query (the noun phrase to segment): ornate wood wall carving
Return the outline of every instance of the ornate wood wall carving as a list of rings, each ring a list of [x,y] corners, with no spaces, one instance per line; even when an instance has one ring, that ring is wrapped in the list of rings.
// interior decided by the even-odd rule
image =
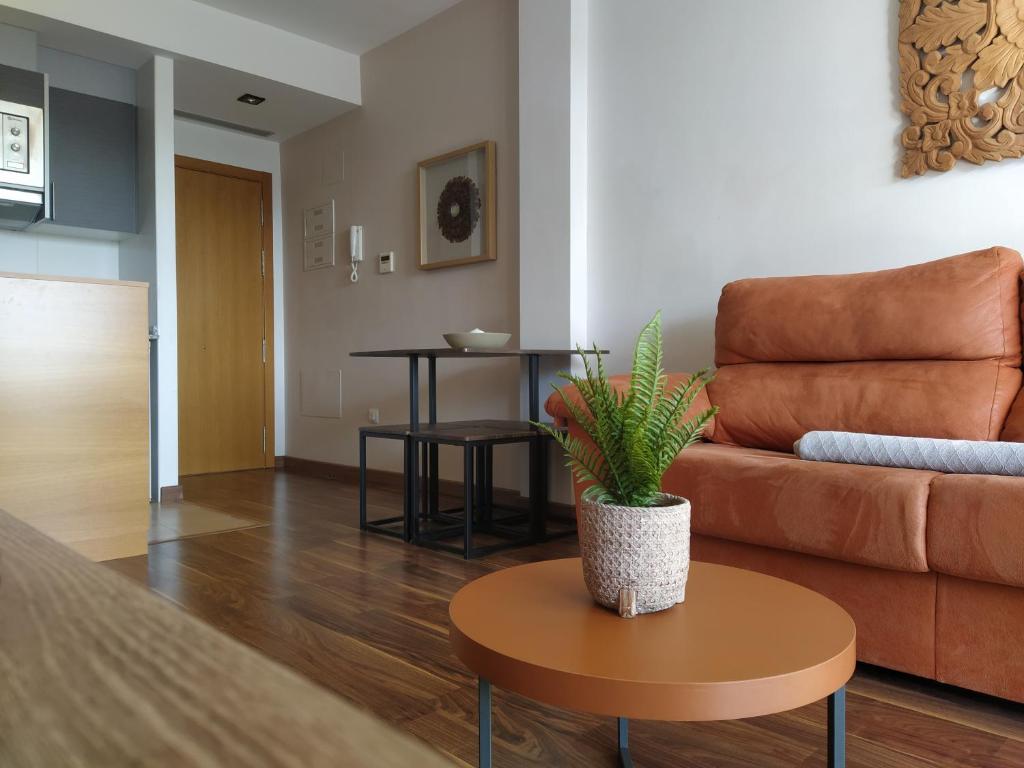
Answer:
[[[899,41],[901,105],[910,122],[900,137],[905,151],[902,164],[902,176],[921,175],[928,170],[947,171],[960,159],[977,164],[1024,156],[1024,0],[900,0]]]

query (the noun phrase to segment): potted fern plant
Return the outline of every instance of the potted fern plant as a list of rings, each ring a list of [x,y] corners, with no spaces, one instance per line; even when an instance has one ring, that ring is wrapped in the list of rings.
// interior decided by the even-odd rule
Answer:
[[[640,332],[635,348],[629,388],[624,392],[609,383],[598,347],[594,347],[596,361],[593,365],[583,354],[584,376],[560,373],[580,393],[578,402],[563,388],[555,387],[569,412],[589,441],[537,423],[562,446],[575,479],[586,488],[582,491],[579,527],[585,582],[595,601],[628,617],[667,609],[684,600],[689,566],[690,502],[661,491],[662,477],[680,452],[697,441],[718,409],[713,407],[688,419],[684,418],[711,375],[702,370],[669,391],[663,367],[661,311]]]

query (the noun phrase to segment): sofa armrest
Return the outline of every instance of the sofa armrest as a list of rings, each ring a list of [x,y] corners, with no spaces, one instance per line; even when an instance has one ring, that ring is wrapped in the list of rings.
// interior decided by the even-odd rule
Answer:
[[[571,417],[567,408],[558,392],[553,392],[546,401],[545,408],[548,414],[553,417],[555,423],[561,426],[567,425]],[[712,407],[706,386],[698,394],[690,408],[683,416],[684,421],[690,419]],[[614,390],[625,392],[629,389],[630,374],[620,374],[609,377],[608,382]],[[693,375],[689,373],[667,373],[666,391],[670,391],[680,384],[685,382]],[[582,399],[575,386],[569,385],[562,387],[568,397],[575,403],[582,406]],[[711,439],[714,433],[716,420],[712,418],[706,427],[703,434],[704,439]]]

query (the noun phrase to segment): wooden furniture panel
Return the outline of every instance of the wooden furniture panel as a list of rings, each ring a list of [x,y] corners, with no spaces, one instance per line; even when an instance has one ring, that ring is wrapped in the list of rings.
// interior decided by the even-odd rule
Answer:
[[[0,507],[97,561],[146,553],[149,516],[149,358],[147,324],[148,289],[146,284],[0,275],[0,438]]]
[[[301,767],[352,766],[439,768],[450,763],[426,747],[196,619],[111,570],[91,563],[0,511],[0,662],[4,683],[0,688],[0,764],[8,768],[55,766],[135,766],[187,768],[191,766]]]

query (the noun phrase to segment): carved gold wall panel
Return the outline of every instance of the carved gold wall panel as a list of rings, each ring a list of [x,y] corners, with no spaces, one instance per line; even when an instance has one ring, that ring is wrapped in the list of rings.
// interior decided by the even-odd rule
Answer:
[[[947,171],[960,159],[977,164],[1024,156],[1024,0],[900,0],[899,42],[901,106],[910,123],[900,136],[905,152],[902,163],[902,176],[921,175],[928,170]]]

